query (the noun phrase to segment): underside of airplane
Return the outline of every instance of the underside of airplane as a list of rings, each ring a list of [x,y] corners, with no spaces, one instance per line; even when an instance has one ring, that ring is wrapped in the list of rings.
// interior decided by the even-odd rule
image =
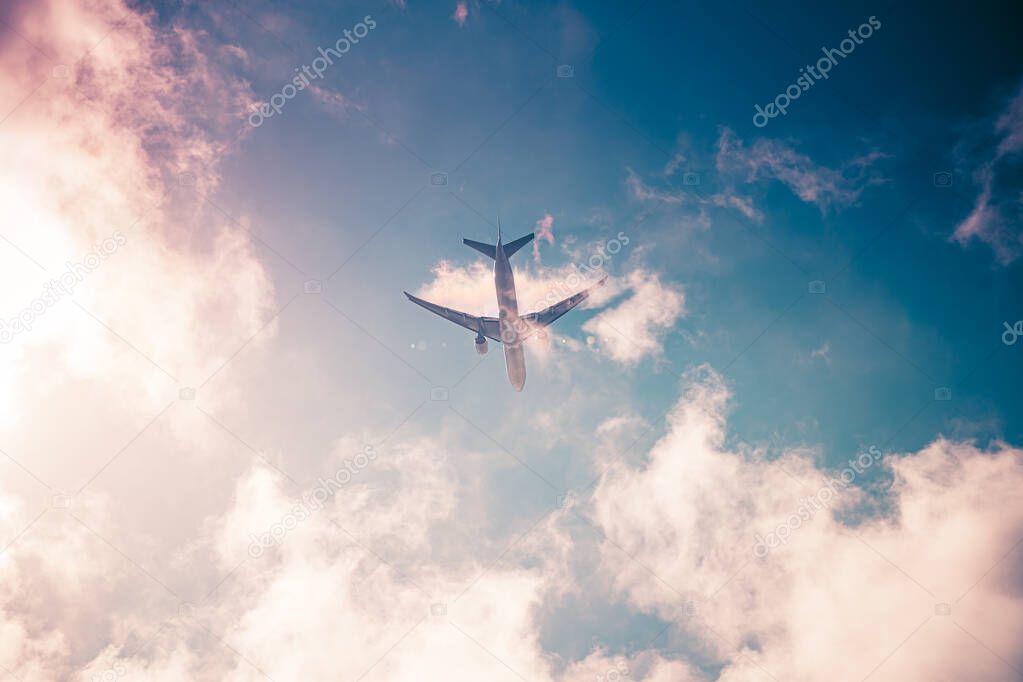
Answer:
[[[407,292],[403,292],[414,303],[475,333],[475,349],[481,355],[488,351],[488,338],[504,345],[509,380],[516,390],[521,391],[525,381],[525,369],[522,342],[533,336],[546,337],[544,329],[590,296],[592,292],[606,282],[606,275],[592,286],[542,310],[519,315],[513,273],[507,259],[534,238],[534,234],[530,233],[508,244],[503,244],[499,234],[498,244],[494,245],[464,239],[464,244],[495,260],[494,276],[499,313],[498,317],[476,316],[421,299]]]

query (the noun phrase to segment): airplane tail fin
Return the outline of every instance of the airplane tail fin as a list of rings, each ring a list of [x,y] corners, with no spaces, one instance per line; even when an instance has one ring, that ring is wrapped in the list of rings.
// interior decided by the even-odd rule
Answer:
[[[475,248],[478,252],[495,260],[497,259],[497,247],[493,244],[486,244],[481,241],[474,241],[471,239],[462,239],[461,242],[467,246]],[[531,232],[525,236],[501,245],[504,250],[504,255],[509,258],[521,248],[533,240],[533,233]]]
[[[508,244],[503,244],[502,248],[506,256],[510,257],[523,246],[531,241],[534,237],[534,233],[530,233]],[[463,239],[463,243],[468,246],[493,259],[496,259],[496,246],[467,239]]]

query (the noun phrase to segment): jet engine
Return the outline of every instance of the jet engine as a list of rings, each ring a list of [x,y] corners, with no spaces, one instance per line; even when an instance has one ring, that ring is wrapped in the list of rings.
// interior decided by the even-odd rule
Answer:
[[[478,355],[485,355],[488,351],[488,343],[487,338],[482,335],[483,334],[478,334],[475,340],[475,349]]]

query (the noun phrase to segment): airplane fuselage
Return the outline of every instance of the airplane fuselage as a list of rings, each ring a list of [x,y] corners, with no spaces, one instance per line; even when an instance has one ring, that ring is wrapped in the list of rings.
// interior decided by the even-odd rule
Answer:
[[[421,299],[405,291],[406,297],[414,303],[474,333],[476,353],[482,355],[488,352],[487,338],[499,341],[504,347],[506,369],[510,383],[517,392],[524,388],[526,375],[523,345],[525,341],[535,335],[543,342],[548,338],[545,328],[587,298],[595,287],[603,285],[606,275],[595,285],[555,304],[520,316],[514,278],[509,258],[534,239],[534,233],[530,233],[504,245],[500,236],[500,223],[498,220],[498,242],[494,245],[463,238],[464,244],[494,260],[494,282],[499,314],[497,318],[470,314]]]
[[[499,239],[496,249],[494,273],[496,293],[499,310],[499,319],[502,344],[504,348],[507,372],[510,382],[515,390],[521,391],[524,385],[526,376],[524,354],[519,332],[522,326],[519,316],[514,279],[511,266]]]

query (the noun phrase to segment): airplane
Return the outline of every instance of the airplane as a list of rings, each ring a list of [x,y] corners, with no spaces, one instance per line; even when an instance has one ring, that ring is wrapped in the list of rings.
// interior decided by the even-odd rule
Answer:
[[[502,243],[499,223],[497,245],[492,245],[463,238],[464,244],[495,260],[494,276],[499,312],[499,318],[475,316],[420,299],[408,292],[404,292],[410,301],[475,333],[475,349],[481,356],[488,352],[488,338],[504,345],[507,374],[512,387],[518,392],[524,388],[526,372],[522,342],[534,335],[546,340],[545,328],[590,296],[591,292],[605,283],[606,275],[594,285],[560,302],[540,311],[519,316],[514,279],[509,258],[535,237],[532,232],[507,244]]]

